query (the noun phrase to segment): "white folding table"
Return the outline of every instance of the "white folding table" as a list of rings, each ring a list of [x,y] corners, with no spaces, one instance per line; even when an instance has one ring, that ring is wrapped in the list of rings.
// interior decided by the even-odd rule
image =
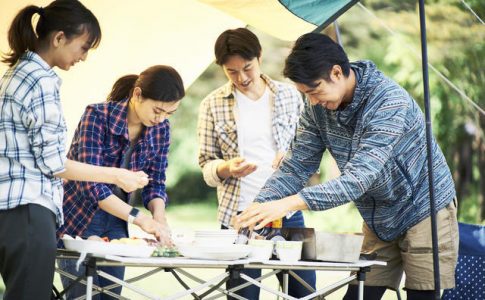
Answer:
[[[355,280],[359,282],[359,300],[363,300],[363,294],[365,275],[374,265],[385,265],[385,262],[367,260],[363,260],[353,263],[320,262],[312,261],[301,261],[290,263],[277,260],[271,260],[260,262],[244,259],[228,261],[191,259],[182,257],[171,258],[161,257],[139,258],[107,255],[103,257],[98,257],[88,254],[83,263],[86,267],[86,275],[85,280],[67,273],[57,268],[57,272],[74,280],[78,280],[86,286],[86,296],[79,298],[91,300],[94,289],[94,294],[102,292],[119,299],[127,299],[111,292],[110,289],[120,286],[130,289],[148,299],[163,299],[159,296],[150,294],[132,283],[162,271],[170,272],[184,288],[181,292],[162,298],[167,300],[178,299],[191,295],[194,299],[215,299],[229,295],[237,299],[246,299],[234,293],[238,290],[250,285],[256,285],[268,292],[285,299],[292,300],[296,299],[288,294],[288,276],[293,276],[311,291],[311,294],[301,299],[307,300],[320,296],[324,297]],[[318,290],[314,290],[293,272],[295,270],[336,271],[349,271],[349,275],[345,278]],[[121,280],[97,269],[97,266],[147,267],[152,269],[140,275],[130,279]],[[283,285],[282,292],[263,284],[263,280],[271,275],[283,272]],[[221,273],[208,279],[199,278],[190,273],[189,269],[209,269],[221,269]],[[272,271],[256,279],[251,278],[239,271],[244,268],[261,269],[268,269]],[[93,285],[93,277],[95,273],[116,283],[104,288]],[[226,291],[225,282],[230,278],[239,277],[247,281],[239,286]],[[79,259],[79,253],[59,249],[57,259]],[[191,287],[182,279],[182,275],[192,280],[198,284]]]

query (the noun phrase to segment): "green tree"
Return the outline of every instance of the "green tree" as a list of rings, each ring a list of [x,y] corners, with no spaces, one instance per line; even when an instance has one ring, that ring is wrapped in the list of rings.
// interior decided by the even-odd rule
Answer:
[[[420,38],[418,12],[415,1],[405,1],[398,4],[385,1],[374,0],[363,2],[366,6],[376,13],[380,21],[368,16],[363,10],[354,8],[342,18],[341,25],[346,49],[353,56],[372,59],[388,75],[399,83],[423,106],[423,94],[420,53]],[[443,150],[454,176],[458,198],[464,208],[460,212],[463,219],[475,222],[485,219],[485,204],[483,200],[485,195],[484,134],[485,116],[482,115],[430,69],[430,93],[434,134]],[[481,107],[485,108],[485,88],[483,84],[485,68],[485,33],[484,26],[470,13],[466,7],[454,1],[433,1],[426,6],[428,52],[429,62],[461,89]],[[477,1],[466,2],[483,15],[483,5]],[[383,29],[382,21],[396,33],[392,34]]]

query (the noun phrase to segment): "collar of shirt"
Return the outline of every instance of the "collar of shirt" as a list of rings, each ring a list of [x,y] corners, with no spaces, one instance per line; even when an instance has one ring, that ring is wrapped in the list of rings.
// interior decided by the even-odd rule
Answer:
[[[369,95],[369,90],[366,86],[370,84],[375,84],[376,79],[382,78],[376,74],[377,70],[375,64],[370,61],[358,61],[351,64],[351,68],[354,72],[355,76],[356,84],[352,101],[349,105],[342,110],[338,110],[337,113],[338,122],[346,125],[350,124],[351,120],[357,115],[358,111],[362,108],[366,101]]]
[[[223,97],[226,98],[233,98],[235,89],[234,84],[230,81],[224,85],[222,89]],[[277,94],[278,89],[277,88],[276,84],[266,75],[261,73],[261,77],[265,82],[273,94]]]
[[[57,86],[60,87],[62,83],[62,80],[48,63],[43,60],[41,56],[36,53],[32,51],[28,51],[22,55],[20,59],[20,60],[29,61],[33,62],[37,64],[56,80]]]
[[[110,102],[109,117],[109,123],[110,131],[115,135],[122,136],[129,141],[127,119],[128,106],[129,98],[117,102]],[[141,141],[149,144],[153,141],[154,127],[161,126],[159,125],[164,124],[169,121],[165,119],[165,121],[156,126],[150,127],[145,127],[143,131],[139,141]]]

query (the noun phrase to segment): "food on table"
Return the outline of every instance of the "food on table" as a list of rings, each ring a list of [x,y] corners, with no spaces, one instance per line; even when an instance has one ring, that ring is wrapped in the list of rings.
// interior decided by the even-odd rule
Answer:
[[[152,255],[152,256],[161,257],[174,257],[179,256],[179,253],[175,247],[159,246],[161,245],[157,246],[157,247]]]
[[[87,240],[100,241],[104,241],[102,238],[96,235],[91,235],[93,236],[89,236],[87,239]]]

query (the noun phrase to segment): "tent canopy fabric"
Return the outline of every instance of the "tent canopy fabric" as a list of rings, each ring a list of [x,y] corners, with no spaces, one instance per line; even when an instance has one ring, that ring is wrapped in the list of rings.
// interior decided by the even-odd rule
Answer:
[[[358,1],[356,0],[267,0],[263,1],[259,0],[198,0],[201,2],[207,4],[220,10],[233,17],[243,21],[248,24],[282,40],[289,41],[294,41],[302,34],[316,30],[319,31],[328,25],[336,19],[343,13]]]

